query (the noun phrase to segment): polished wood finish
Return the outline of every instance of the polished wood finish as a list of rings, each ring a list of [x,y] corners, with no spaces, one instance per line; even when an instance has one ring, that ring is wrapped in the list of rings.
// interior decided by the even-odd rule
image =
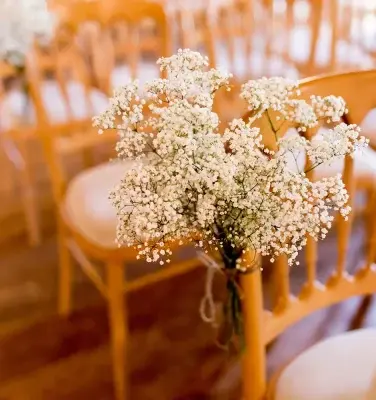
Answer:
[[[247,372],[252,379],[246,379],[243,383],[243,396],[245,399],[262,398],[266,389],[266,377],[265,373],[266,367],[266,356],[263,348],[264,342],[263,319],[263,303],[261,271],[259,268],[255,271],[241,276],[241,286],[243,294],[242,307],[244,322],[244,338],[246,345],[245,352],[243,358],[243,370]],[[244,258],[246,265],[253,265],[258,256],[255,252],[248,251]],[[259,325],[260,329],[255,329],[255,325]]]
[[[109,289],[108,298],[108,302],[110,326],[112,348],[113,368],[114,383],[116,394],[116,398],[121,399],[129,398],[127,394],[126,383],[126,347],[128,336],[127,334],[128,326],[126,307],[123,307],[123,280],[124,268],[122,263],[109,261],[106,267],[108,276],[107,283]]]
[[[288,282],[291,278],[288,272],[287,260],[277,263],[275,272],[276,278],[275,284],[279,290],[274,307],[270,310],[264,310],[259,300],[260,295],[257,283],[245,287],[245,309],[258,305],[258,312],[246,313],[245,317],[250,319],[244,323],[251,330],[247,336],[252,346],[252,352],[247,352],[243,370],[243,399],[248,400],[262,400],[265,395],[265,386],[266,370],[260,357],[252,358],[261,351],[265,351],[265,346],[277,337],[290,326],[316,311],[346,300],[354,296],[364,295],[368,296],[376,292],[376,271],[373,264],[367,262],[355,273],[351,274],[346,270],[351,234],[353,227],[353,215],[347,221],[339,217],[336,224],[337,234],[337,262],[325,283],[318,281],[312,269],[317,269],[317,262],[313,266],[313,261],[317,260],[317,245],[312,241],[307,242],[306,251],[308,259],[306,264],[308,281],[297,294],[290,291]],[[367,113],[376,103],[376,94],[369,88],[376,80],[376,71],[359,72],[339,74],[303,80],[300,86],[303,96],[308,98],[312,95],[341,95],[346,101],[349,111],[345,118],[348,123],[360,123]],[[355,189],[363,187],[374,188],[375,181],[366,176],[363,181],[354,174],[354,159],[347,156],[344,163],[343,178],[350,197],[349,206],[355,206]],[[366,244],[366,260],[370,260],[375,250],[368,245],[375,240],[373,236]],[[255,338],[260,336],[262,331],[263,343],[258,343],[258,348],[255,344]],[[253,366],[254,359],[258,360],[259,368],[263,370],[263,374]],[[376,225],[375,215],[368,215],[372,220],[372,226]],[[261,282],[261,277],[255,274],[252,279]],[[374,201],[376,197],[372,196],[367,201]],[[314,174],[310,173],[310,178],[314,180]],[[376,203],[367,209],[374,209]],[[311,139],[310,131],[306,138]],[[263,319],[258,315],[263,313]]]
[[[103,299],[78,268],[74,270],[74,305],[69,317],[56,316],[58,256],[57,238],[52,227],[44,232],[45,240],[39,247],[29,248],[21,239],[0,247],[0,390],[0,397],[8,400],[31,399],[114,400],[109,324],[109,315]],[[239,387],[241,382],[240,360],[237,355],[216,347],[215,342],[216,332],[200,319],[198,310],[205,284],[205,267],[190,272],[128,294],[124,299],[128,304],[129,332],[127,365],[129,369],[129,390],[131,399],[170,399],[179,400],[240,399]],[[279,337],[267,354],[268,377],[301,352],[319,340],[348,329],[361,299],[354,299],[319,311],[289,328]],[[319,243],[317,279],[324,282],[336,263],[335,228],[324,241]],[[353,274],[364,258],[363,246],[365,232],[358,219],[352,232],[347,270]],[[300,255],[302,265],[291,270],[291,291],[298,293],[305,279],[304,253]],[[150,271],[150,265],[128,265],[126,272],[129,280]],[[374,300],[361,325],[376,327],[376,309]],[[224,299],[225,288],[217,274],[214,292],[216,300]],[[269,309],[272,304],[268,295],[263,304]],[[265,282],[264,294],[268,293],[272,282]]]

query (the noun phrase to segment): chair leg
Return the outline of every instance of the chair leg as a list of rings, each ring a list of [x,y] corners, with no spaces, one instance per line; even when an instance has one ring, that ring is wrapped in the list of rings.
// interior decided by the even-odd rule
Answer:
[[[94,156],[92,150],[93,149],[89,149],[85,148],[82,152],[84,166],[85,168],[89,168],[93,166],[95,162],[94,161]]]
[[[364,213],[364,220],[366,235],[366,249],[368,249],[369,243],[371,236],[373,228],[374,220],[374,218],[372,218],[373,212],[373,208],[375,204],[375,189],[373,186],[368,189],[365,192],[366,199],[366,203]]]
[[[113,372],[115,392],[115,398],[118,400],[125,400],[127,392],[126,377],[126,349],[127,329],[126,325],[127,321],[126,316],[126,307],[124,304],[124,292],[123,288],[124,282],[124,268],[121,262],[109,262],[107,265],[107,271],[108,279],[107,283],[108,289],[108,299],[110,328],[111,340],[112,354]]]
[[[33,246],[40,244],[41,238],[40,230],[39,217],[38,212],[39,212],[36,199],[35,190],[29,170],[30,166],[27,166],[24,170],[20,172],[21,200],[22,200],[28,235],[28,240],[30,245]]]
[[[369,310],[373,299],[371,294],[363,296],[363,297],[354,317],[352,319],[349,326],[349,330],[355,330],[361,328],[363,324],[365,318]]]
[[[66,241],[67,237],[66,230],[63,223],[59,217],[58,220],[58,241],[59,263],[59,289],[58,310],[60,315],[65,316],[69,315],[71,308],[72,286],[72,273],[73,267],[72,258],[68,247]]]

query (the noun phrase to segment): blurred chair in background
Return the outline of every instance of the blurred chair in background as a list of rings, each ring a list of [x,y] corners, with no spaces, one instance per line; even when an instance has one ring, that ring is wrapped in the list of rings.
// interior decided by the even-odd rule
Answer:
[[[113,146],[118,134],[114,131],[112,135],[98,135],[97,130],[92,128],[91,116],[104,110],[107,104],[101,92],[91,86],[92,82],[86,65],[80,56],[76,38],[83,20],[79,24],[70,20],[61,24],[55,39],[55,44],[48,55],[42,54],[37,48],[29,64],[30,83],[37,109],[40,123],[38,127],[50,173],[55,201],[58,209],[58,225],[60,268],[60,290],[59,310],[62,315],[67,315],[71,311],[72,256],[108,302],[113,360],[115,391],[118,399],[124,399],[126,391],[125,379],[126,363],[127,315],[123,300],[124,292],[137,289],[143,286],[195,268],[199,263],[193,258],[186,261],[173,263],[171,267],[159,270],[129,283],[124,282],[124,265],[135,261],[136,253],[134,249],[118,248],[116,241],[116,213],[108,199],[110,191],[120,181],[131,162],[106,162],[78,173],[69,183],[62,162],[64,158],[74,153],[109,141]],[[162,7],[158,4],[136,1],[118,13],[114,7],[102,13],[101,30],[108,30],[118,26],[112,23],[124,22],[134,30],[146,19],[152,19],[160,28],[161,51],[160,56],[166,55],[168,40],[168,24]],[[53,103],[55,96],[51,96],[51,102],[47,101],[45,85],[51,85],[63,94],[62,110],[65,112],[52,120],[49,113],[57,108]],[[98,264],[105,267],[106,279],[97,271]],[[91,21],[99,14],[83,14]],[[56,76],[54,80],[49,79],[51,72]],[[109,59],[109,65],[116,64]],[[76,18],[82,15],[75,13]]]
[[[0,64],[0,143],[2,156],[5,156],[8,167],[5,164],[5,171],[9,171],[9,175],[2,174],[2,185],[7,184],[7,177],[10,191],[16,190],[20,197],[24,215],[29,244],[34,245],[39,244],[41,238],[40,233],[39,210],[37,202],[36,190],[33,179],[35,172],[31,162],[32,157],[30,143],[36,139],[35,131],[30,127],[36,121],[32,114],[31,102],[24,90],[24,78],[17,69],[2,61]],[[8,207],[12,208],[10,204],[3,204],[5,210],[9,211]],[[5,196],[1,197],[5,202]]]

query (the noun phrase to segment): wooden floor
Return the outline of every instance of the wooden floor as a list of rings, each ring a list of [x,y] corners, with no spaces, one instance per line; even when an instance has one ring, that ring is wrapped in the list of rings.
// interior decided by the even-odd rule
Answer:
[[[33,249],[28,248],[21,239],[0,247],[0,400],[80,400],[85,399],[98,400],[113,399],[109,345],[108,324],[105,305],[97,293],[78,271],[76,275],[75,310],[68,319],[59,318],[56,313],[57,262],[55,236],[47,233],[43,245]],[[125,300],[129,308],[131,336],[129,359],[131,370],[131,400],[166,400],[235,399],[239,389],[239,370],[235,355],[221,350],[214,345],[215,332],[200,320],[198,309],[200,299],[203,294],[205,272],[202,267],[190,273],[144,289],[130,295]],[[270,373],[317,340],[347,330],[360,299],[352,299],[345,303],[317,313],[293,327],[274,344],[268,354],[268,369]],[[326,240],[320,248],[319,275],[323,280],[329,266],[335,262],[335,244],[333,236]],[[354,269],[362,259],[362,229],[358,226],[354,231],[349,259],[349,268]],[[292,272],[293,287],[297,290],[304,278],[304,268],[296,267]],[[366,326],[376,326],[376,308],[372,307],[365,321]]]

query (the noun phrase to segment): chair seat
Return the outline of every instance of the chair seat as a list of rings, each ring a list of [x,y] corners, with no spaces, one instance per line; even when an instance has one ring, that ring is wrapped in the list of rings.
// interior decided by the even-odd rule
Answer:
[[[70,111],[57,82],[52,80],[46,80],[41,86],[41,95],[44,107],[51,123],[62,123],[74,120],[78,120],[89,119],[105,110],[108,105],[108,99],[105,94],[96,89],[91,89],[88,95],[85,94],[84,86],[78,82],[68,82],[66,86],[67,95],[67,99],[70,106]],[[5,97],[0,108],[0,125],[3,130],[9,129],[13,126],[15,121],[22,119],[24,122],[33,124],[35,121],[35,111],[31,104],[27,95],[19,90],[11,90]]]
[[[64,206],[66,214],[71,224],[82,236],[95,245],[106,248],[116,248],[116,211],[109,200],[109,193],[120,181],[124,176],[124,172],[132,166],[132,162],[109,162],[87,169],[80,173],[72,180],[67,189]]]
[[[277,383],[274,398],[276,400],[376,400],[376,389],[375,385],[376,371],[376,329],[361,329],[336,336],[325,340],[313,346],[298,357],[284,369]]]

